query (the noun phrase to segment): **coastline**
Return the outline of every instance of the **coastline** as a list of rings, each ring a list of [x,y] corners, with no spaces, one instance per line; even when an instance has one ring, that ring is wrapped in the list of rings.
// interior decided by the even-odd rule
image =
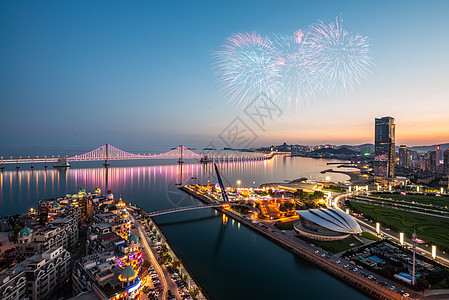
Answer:
[[[161,242],[167,244],[167,249],[169,253],[173,260],[173,261],[177,260],[181,263],[179,268],[180,272],[179,273],[187,276],[186,283],[190,290],[194,291],[192,290],[198,289],[198,295],[195,296],[195,299],[201,300],[205,300],[209,299],[205,293],[201,286],[197,280],[192,274],[192,273],[183,262],[170,243],[168,239],[160,228],[155,220],[151,217],[146,217],[150,222],[156,229],[161,238]],[[143,209],[139,208],[143,214],[148,213]]]
[[[162,240],[167,244],[168,251],[173,259],[175,260],[179,260],[181,262],[180,273],[185,274],[188,276],[188,285],[192,287],[191,289],[198,288],[199,292],[196,298],[202,300],[209,299],[205,293],[204,292],[196,278],[192,275],[192,273],[184,263],[176,252],[174,248],[170,244],[168,239],[160,228],[155,220],[151,217],[148,218],[155,227],[161,236]]]
[[[268,230],[256,225],[245,219],[240,215],[231,210],[219,207],[215,209],[265,237],[286,249],[294,254],[299,256],[307,260],[334,277],[344,282],[366,295],[375,299],[401,299],[400,295],[385,288],[380,288],[369,280],[346,269],[339,265],[336,265],[318,255],[279,235],[273,234]],[[197,193],[185,186],[178,188],[181,190],[204,203],[209,204],[213,204],[212,201],[203,195]]]

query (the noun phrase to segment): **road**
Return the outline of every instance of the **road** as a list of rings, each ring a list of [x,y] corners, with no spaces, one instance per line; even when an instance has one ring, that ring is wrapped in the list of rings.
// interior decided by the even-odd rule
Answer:
[[[143,249],[143,255],[145,259],[151,262],[155,269],[159,277],[161,284],[163,288],[162,299],[167,299],[168,286],[164,271],[158,262],[146,238],[146,234],[143,226],[140,221],[136,221],[131,212],[130,215],[131,218],[139,235]]]

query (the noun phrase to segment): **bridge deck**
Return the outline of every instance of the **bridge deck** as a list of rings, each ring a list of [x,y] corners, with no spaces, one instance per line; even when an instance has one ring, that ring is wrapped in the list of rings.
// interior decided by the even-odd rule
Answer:
[[[185,211],[195,210],[199,209],[210,208],[222,207],[224,205],[220,204],[213,204],[209,205],[199,205],[195,206],[183,207],[174,208],[163,210],[151,212],[148,213],[147,216],[152,217],[167,214]]]

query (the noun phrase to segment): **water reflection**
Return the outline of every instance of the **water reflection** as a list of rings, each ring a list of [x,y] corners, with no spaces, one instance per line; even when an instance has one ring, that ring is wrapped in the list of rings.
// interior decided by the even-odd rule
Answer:
[[[110,190],[123,196],[126,200],[152,210],[180,206],[192,205],[194,201],[190,197],[178,190],[179,186],[195,183],[205,184],[208,180],[212,183],[216,182],[216,175],[212,164],[172,164],[170,165],[136,166],[129,167],[77,168],[61,169],[4,171],[0,173],[0,195],[1,215],[23,212],[36,205],[40,199],[55,197],[75,192],[82,187],[89,191],[100,188],[104,191]],[[273,160],[262,161],[224,163],[220,164],[220,169],[226,185],[236,185],[237,180],[241,181],[241,186],[257,186],[263,183],[272,182],[282,182],[303,177],[314,179],[322,179],[326,176],[330,176],[336,180],[345,180],[348,176],[335,173],[325,175],[318,173],[327,168],[326,161],[306,158],[275,157]]]

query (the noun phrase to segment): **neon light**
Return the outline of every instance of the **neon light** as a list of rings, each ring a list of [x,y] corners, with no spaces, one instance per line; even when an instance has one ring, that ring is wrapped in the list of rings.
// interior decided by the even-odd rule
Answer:
[[[137,284],[135,284],[135,285],[128,288],[127,293],[130,294],[139,289],[141,285],[141,282],[139,278]]]
[[[121,267],[123,263],[120,259],[117,259],[117,262]]]

